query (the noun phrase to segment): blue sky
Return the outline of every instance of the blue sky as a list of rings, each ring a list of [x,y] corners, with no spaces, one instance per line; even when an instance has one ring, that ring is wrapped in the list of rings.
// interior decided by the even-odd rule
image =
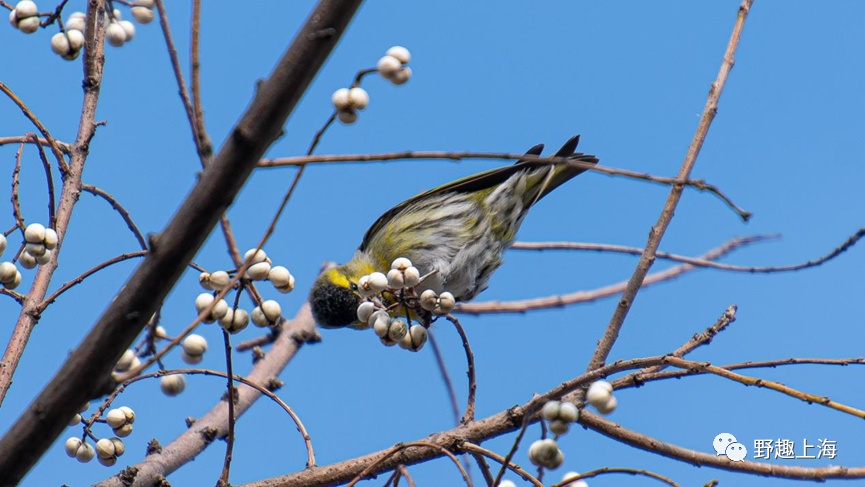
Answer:
[[[414,78],[398,88],[375,76],[364,82],[372,101],[353,126],[336,125],[323,137],[318,153],[352,153],[421,150],[522,151],[542,141],[552,150],[574,133],[582,134],[581,150],[596,154],[604,165],[661,175],[675,175],[692,137],[735,19],[737,2],[567,2],[476,4],[378,1],[365,5],[287,124],[268,156],[299,155],[331,112],[330,95],[397,43],[411,49]],[[716,185],[755,216],[746,224],[710,194],[686,191],[660,249],[695,256],[735,236],[781,233],[784,238],[739,250],[724,261],[745,265],[787,265],[823,255],[859,228],[865,152],[861,52],[865,4],[849,1],[819,5],[805,2],[757,2],[752,10],[720,108],[692,175]],[[861,248],[855,248],[821,267],[792,274],[760,275],[703,270],[640,292],[610,360],[668,353],[714,322],[729,304],[739,305],[738,322],[690,358],[719,364],[791,357],[861,357]],[[418,355],[382,347],[371,333],[325,329],[323,343],[304,348],[281,377],[287,384],[279,393],[303,418],[322,466],[452,427],[449,403],[429,346]],[[118,196],[144,232],[159,232],[195,181],[199,167],[158,25],[138,26],[136,39],[122,48],[108,48],[98,119],[107,121],[93,141],[84,179]],[[697,377],[621,391],[611,420],[664,441],[709,453],[716,434],[729,431],[751,450],[754,439],[837,440],[839,465],[856,466],[865,453],[857,418],[773,393],[710,377]],[[266,251],[298,277],[296,293],[272,296],[293,316],[323,260],[348,260],[368,226],[386,209],[421,191],[504,162],[417,161],[309,167]],[[494,414],[582,372],[617,302],[612,300],[521,315],[464,316],[478,367],[478,418]],[[306,2],[206,3],[203,18],[202,82],[207,127],[218,146],[312,7]],[[534,208],[518,236],[523,241],[568,240],[642,246],[668,194],[667,187],[589,172],[563,186]],[[48,309],[36,329],[0,415],[0,430],[5,431],[76,345],[135,266],[131,261],[91,278]],[[81,66],[50,53],[50,30],[27,37],[5,25],[0,30],[0,75],[61,141],[74,139],[81,102]],[[590,253],[512,251],[479,300],[528,298],[591,289],[629,278],[635,257]],[[545,478],[558,481],[562,473],[611,466],[653,470],[688,486],[719,478],[723,485],[785,485],[792,483],[691,466],[627,447],[578,427],[562,438],[565,465]],[[239,422],[231,482],[242,483],[303,468],[303,445],[288,417],[264,400]],[[163,397],[156,382],[138,383],[119,399],[139,413],[123,462],[136,463],[151,437],[167,443],[185,429],[183,418],[204,414],[223,393],[223,381],[193,376],[181,397]],[[135,240],[106,203],[84,194],[63,247],[56,286],[106,258],[136,249]],[[255,246],[293,175],[293,169],[257,170],[229,213],[243,249]],[[865,407],[859,367],[794,366],[752,373],[859,407]],[[59,441],[24,481],[25,485],[87,485],[117,471],[68,459]],[[28,150],[22,172],[22,207],[28,221],[45,221],[44,175],[35,153]],[[164,325],[175,333],[193,319],[198,273],[188,273],[163,307]],[[217,444],[168,479],[175,485],[209,485],[217,479],[225,450]],[[464,359],[458,338],[448,325],[438,324],[436,334],[464,404]],[[460,480],[453,466],[441,460],[410,468],[419,485],[448,485]],[[189,7],[172,3],[169,12],[181,56],[187,66]],[[0,100],[0,136],[34,131],[10,102]],[[217,231],[195,259],[209,269],[231,267]],[[778,466],[827,466],[829,460],[777,460]],[[0,313],[13,324],[18,308],[8,299],[0,301]],[[16,147],[3,146],[0,159],[11,175]],[[590,479],[591,486],[622,485],[622,477]],[[224,369],[219,353],[210,353],[201,366]],[[7,228],[13,223],[6,182],[3,186]],[[484,445],[504,453],[511,436]],[[220,342],[217,328],[201,329],[213,346]],[[627,485],[659,485],[651,480],[627,478]],[[67,10],[83,10],[84,1],[70,0]],[[240,355],[236,367],[248,371],[249,359]],[[516,461],[527,466],[527,442]],[[169,367],[183,366],[177,354],[166,361]],[[22,289],[29,287],[33,273],[26,272]],[[11,332],[0,326],[0,342]],[[252,327],[238,338],[256,336]]]

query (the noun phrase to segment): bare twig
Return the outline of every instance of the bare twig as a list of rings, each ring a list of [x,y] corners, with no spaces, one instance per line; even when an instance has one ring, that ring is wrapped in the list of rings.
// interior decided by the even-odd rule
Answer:
[[[50,146],[51,145],[48,140],[41,138],[32,139],[29,133],[21,136],[10,136],[0,137],[0,146],[8,144],[15,144],[23,142],[36,144],[44,146]],[[54,140],[54,143],[58,145],[63,154],[70,154],[71,150],[69,144],[58,140]]]
[[[143,235],[134,222],[127,209],[121,205],[118,200],[110,194],[98,187],[87,183],[81,183],[81,190],[88,192],[107,201],[112,207],[121,217],[124,221],[137,240],[142,250],[147,250],[147,243]]]
[[[603,467],[570,477],[568,479],[554,485],[551,487],[563,487],[571,485],[578,480],[602,475],[615,473],[626,474],[633,476],[642,476],[654,479],[673,487],[680,487],[677,483],[668,477],[643,469],[622,468],[608,467]]]
[[[467,404],[466,409],[460,422],[466,423],[474,420],[475,410],[475,397],[477,386],[474,359],[474,355],[472,351],[466,334],[458,319],[451,315],[447,315],[447,319],[454,325],[461,339],[463,347],[465,352],[467,363],[468,391]]]
[[[852,358],[832,359],[826,358],[791,358],[761,361],[750,361],[719,366],[726,370],[734,370],[758,368],[774,368],[791,365],[834,365],[838,366],[865,365],[865,357]],[[695,369],[688,369],[663,372],[648,372],[638,371],[610,382],[614,388],[618,390],[641,386],[649,382],[668,379],[677,379],[692,375],[707,374],[707,371]]]
[[[579,291],[570,294],[505,302],[497,301],[458,303],[457,312],[471,314],[494,313],[522,313],[532,310],[559,307],[575,304],[591,302],[600,299],[619,294],[626,290],[630,281],[625,281],[589,291]],[[699,257],[700,260],[714,260],[726,254],[739,247],[764,240],[768,237],[762,236],[752,236],[733,239]],[[685,273],[695,270],[696,267],[690,264],[682,264],[650,275],[643,280],[641,285],[645,287],[675,278]]]
[[[612,439],[645,451],[697,466],[708,466],[725,470],[779,478],[787,478],[801,480],[824,481],[835,478],[840,479],[854,479],[865,478],[865,467],[828,466],[815,468],[799,467],[791,467],[775,464],[745,461],[739,462],[732,462],[724,456],[719,456],[681,447],[641,434],[600,417],[584,409],[580,416],[579,423],[588,428]]]
[[[224,457],[224,462],[222,471],[219,479],[216,485],[226,486],[230,485],[229,480],[232,455],[235,439],[235,425],[236,421],[235,406],[236,392],[233,383],[233,367],[231,349],[231,344],[229,332],[223,328],[222,332],[224,344],[224,349],[226,365],[227,385],[226,399],[228,415],[227,419],[228,425],[228,431],[226,437],[226,451]]]
[[[13,214],[17,227],[23,231],[25,227],[25,220],[21,212],[19,195],[20,179],[20,173],[22,165],[22,159],[23,155],[24,143],[21,143],[16,153],[16,158],[12,176],[11,202],[13,209]]]
[[[804,262],[783,266],[742,266],[715,262],[703,259],[689,257],[660,251],[656,252],[656,257],[669,260],[686,263],[699,267],[705,267],[728,271],[754,273],[772,273],[796,271],[818,266],[833,259],[855,245],[865,234],[865,228],[860,228],[840,245],[824,256]],[[571,242],[515,242],[511,248],[522,250],[587,250],[592,251],[625,253],[639,256],[645,249],[615,245]],[[766,235],[766,239],[778,237],[774,235]]]
[[[191,83],[193,110],[194,115],[193,122],[197,136],[196,145],[201,161],[205,165],[209,162],[212,156],[212,144],[205,127],[201,94],[200,71],[201,64],[200,57],[200,31],[201,9],[201,0],[193,0],[191,43]]]
[[[75,278],[63,284],[49,296],[42,301],[37,308],[41,313],[61,295],[71,288],[83,282],[86,278],[107,267],[129,259],[146,256],[147,251],[145,250],[134,252],[121,254],[105,261],[84,272]]]
[[[459,161],[465,159],[502,159],[511,160],[515,159],[548,164],[565,164],[614,176],[620,176],[667,185],[679,185],[691,187],[700,191],[707,191],[718,197],[742,219],[746,221],[751,217],[751,213],[742,209],[737,205],[717,187],[700,180],[656,176],[624,169],[574,162],[562,157],[545,157],[529,155],[494,152],[458,152],[436,151],[404,151],[400,152],[376,154],[322,155],[263,159],[259,163],[259,167],[303,166],[307,164],[318,164],[327,163],[385,161],[412,159],[441,159]]]
[[[51,167],[43,148],[40,144],[35,143],[45,172],[47,185],[48,204],[48,225],[50,228],[54,228],[55,222],[55,197],[53,176],[51,171]],[[39,141],[35,134],[30,134],[34,142]]]
[[[41,122],[23,101],[19,99],[11,89],[1,81],[0,83],[0,90],[8,96],[21,110],[24,114],[39,131],[47,142],[53,153],[57,161],[62,174],[66,174],[69,169],[58,144]]]
[[[460,411],[454,386],[447,369],[436,339],[434,333],[430,332],[428,336],[435,360],[443,380],[451,405],[452,413],[454,417],[454,424],[456,425],[460,424]]]
[[[352,487],[382,463],[386,461],[396,454],[404,450],[414,448],[430,448],[438,451],[452,460],[452,462],[456,465],[466,484],[471,487],[473,485],[462,465],[455,455],[446,448],[440,445],[427,441],[420,441],[406,443],[402,443],[395,446],[377,461],[356,475],[347,485],[347,487]]]
[[[703,345],[709,344],[716,335],[727,328],[732,323],[736,320],[737,305],[730,305],[714,324],[709,327],[701,333],[696,334],[687,342],[669,354],[676,357],[683,357],[697,348]],[[655,366],[640,371],[634,374],[648,374],[658,372],[664,369],[664,366]]]
[[[506,459],[494,452],[470,442],[464,442],[460,445],[463,450],[487,457],[501,464],[504,468],[509,469],[524,479],[539,487],[543,487],[543,484],[537,479],[518,465],[506,460]],[[494,486],[499,484],[490,484]]]
[[[182,101],[188,120],[190,127],[193,132],[193,140],[200,154],[200,142],[199,127],[196,122],[195,113],[191,102],[189,98],[189,93],[183,75],[177,52],[171,32],[166,10],[163,0],[156,0],[156,4],[159,15],[160,24],[166,43],[171,64],[178,87],[178,93]]]
[[[707,362],[699,362],[687,360],[678,357],[668,356],[665,361],[670,365],[684,369],[713,374],[744,385],[773,390],[808,403],[815,403],[848,414],[855,416],[861,419],[865,419],[865,411],[832,400],[828,397],[816,395],[798,390],[775,381],[741,375],[721,367],[712,365]]]
[[[656,224],[652,227],[648,241],[632,276],[629,281],[600,341],[587,366],[587,370],[592,370],[604,364],[618,337],[627,315],[654,261],[661,240],[673,216],[684,189],[684,184],[678,183],[673,185],[667,200]],[[680,169],[677,180],[683,181],[688,179],[715,115],[721,93],[734,62],[734,57],[752,0],[743,0],[738,10],[737,18],[716,81],[712,84],[704,110],[696,132]]]

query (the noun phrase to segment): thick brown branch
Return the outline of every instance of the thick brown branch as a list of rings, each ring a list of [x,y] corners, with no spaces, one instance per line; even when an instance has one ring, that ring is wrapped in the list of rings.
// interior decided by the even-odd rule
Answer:
[[[128,280],[124,289],[108,307],[81,343],[75,347],[54,377],[0,441],[0,477],[16,483],[23,477],[64,429],[78,405],[113,388],[111,370],[123,351],[131,345],[180,276],[187,265],[239,191],[266,150],[281,133],[285,121],[339,39],[359,6],[361,0],[321,0],[267,80],[261,83],[253,101],[231,132],[226,142],[162,233],[152,239],[151,251]],[[97,31],[94,14],[88,16],[89,32]],[[84,52],[95,53],[91,41]],[[62,220],[58,212],[58,227]]]

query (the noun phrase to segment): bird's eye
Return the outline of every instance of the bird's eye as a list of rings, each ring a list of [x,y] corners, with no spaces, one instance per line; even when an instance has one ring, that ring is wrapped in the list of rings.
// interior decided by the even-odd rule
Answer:
[[[359,289],[357,284],[353,282],[351,282],[350,281],[349,286],[352,291],[358,291],[358,289]]]

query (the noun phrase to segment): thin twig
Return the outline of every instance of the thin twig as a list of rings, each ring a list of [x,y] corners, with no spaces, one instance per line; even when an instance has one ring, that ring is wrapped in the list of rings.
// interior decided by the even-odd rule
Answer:
[[[712,193],[737,214],[742,220],[747,221],[753,215],[737,205],[717,187],[702,180],[693,180],[686,178],[656,176],[629,170],[575,162],[563,157],[545,157],[529,155],[494,152],[460,152],[438,151],[404,151],[390,153],[368,154],[322,155],[262,159],[259,163],[259,167],[304,166],[308,164],[320,164],[346,162],[350,163],[380,161],[435,159],[459,161],[466,159],[500,159],[511,160],[515,159],[548,164],[564,164],[606,174],[653,182],[665,185],[681,185]]]
[[[47,142],[53,153],[57,161],[62,174],[66,174],[69,169],[64,158],[59,146],[56,141],[41,122],[23,101],[19,99],[11,89],[1,81],[0,83],[0,91],[4,92],[21,110],[24,114],[39,131]]]
[[[777,478],[818,481],[824,482],[829,479],[856,479],[865,478],[865,467],[830,466],[826,467],[792,467],[775,464],[746,461],[733,462],[725,457],[681,447],[631,430],[621,425],[607,420],[589,411],[583,410],[580,416],[579,423],[588,428],[621,443],[649,452],[696,466],[708,466],[730,471]]]
[[[665,361],[671,365],[679,368],[712,374],[749,386],[769,389],[789,396],[810,404],[815,403],[865,420],[865,410],[858,409],[832,400],[828,397],[809,393],[790,387],[778,382],[760,378],[745,376],[706,362],[697,362],[676,357],[668,356]]]
[[[736,305],[730,305],[718,319],[716,322],[701,333],[695,334],[689,341],[669,354],[676,357],[683,357],[699,347],[710,343],[715,336],[726,328],[736,320],[736,313],[738,309]],[[664,366],[656,366],[647,368],[635,373],[636,374],[649,374],[659,372],[665,368]]]
[[[232,458],[232,454],[235,441],[235,425],[236,421],[235,412],[235,402],[236,396],[233,384],[233,365],[231,353],[231,344],[229,332],[223,328],[222,332],[226,365],[227,383],[227,390],[226,397],[228,409],[228,432],[226,440],[226,451],[224,457],[223,469],[217,484],[223,486],[229,486],[230,467]]]
[[[466,334],[458,319],[451,315],[447,315],[447,320],[451,322],[455,327],[461,339],[463,347],[465,352],[467,363],[468,391],[467,406],[460,423],[464,424],[473,421],[475,416],[475,398],[477,386],[474,359],[474,355],[472,351]]]
[[[19,195],[20,179],[20,173],[22,165],[22,160],[24,145],[22,142],[16,152],[16,161],[13,169],[12,180],[11,202],[13,209],[13,216],[18,227],[23,231],[25,228],[25,220],[21,212]]]
[[[658,251],[656,257],[663,259],[686,263],[699,267],[704,267],[736,272],[759,273],[772,273],[796,271],[818,266],[838,256],[856,244],[865,234],[865,226],[850,236],[841,244],[824,256],[804,262],[782,266],[742,266],[715,262],[703,259],[695,258]],[[521,250],[587,250],[591,251],[625,253],[635,255],[639,255],[645,250],[641,248],[615,245],[571,242],[515,242],[511,248]],[[766,235],[766,239],[780,237],[776,235]]]
[[[439,370],[447,392],[450,402],[455,425],[460,425],[460,412],[456,392],[449,374],[445,363],[434,334],[429,332],[429,340],[437,366]]]
[[[455,425],[459,425],[461,421],[460,416],[460,412],[456,392],[434,334],[431,329],[428,337],[436,363],[442,377],[450,403]],[[465,456],[463,456],[464,467],[471,477],[471,465]]]
[[[201,9],[201,0],[193,0],[192,7],[191,56],[191,87],[195,129],[197,138],[196,145],[202,164],[206,166],[209,162],[212,156],[212,144],[205,127],[201,94],[200,71],[201,64],[200,57],[200,31]]]
[[[51,167],[43,148],[40,144],[36,143],[34,145],[36,146],[45,172],[47,185],[48,205],[48,224],[49,228],[54,228],[55,224],[55,197],[53,176],[51,171]],[[38,139],[35,134],[30,134],[35,143]]]
[[[193,141],[200,152],[199,144],[200,138],[192,104],[189,98],[189,93],[182,72],[182,70],[175,45],[173,40],[165,7],[163,0],[156,0],[156,4],[159,15],[160,24],[166,43],[171,64],[178,87],[178,92],[184,107],[190,127],[193,132]]]
[[[142,257],[146,255],[148,251],[143,250],[134,252],[121,254],[105,261],[85,271],[75,278],[65,283],[40,303],[37,308],[41,313],[61,295],[72,287],[81,283],[88,277],[105,268],[123,261],[138,257]]]
[[[208,369],[173,369],[171,370],[162,370],[133,377],[122,382],[109,394],[91,418],[85,425],[87,429],[115,399],[131,385],[139,381],[171,375],[200,375],[221,377],[227,379],[231,377],[234,382],[238,382],[254,389],[277,404],[287,413],[294,423],[304,442],[308,454],[307,467],[315,466],[315,457],[311,437],[296,412],[278,396],[264,386],[254,381],[239,375],[230,375],[225,372]]]
[[[628,474],[632,476],[642,476],[654,479],[673,487],[680,487],[677,483],[668,477],[646,470],[640,469],[608,467],[604,467],[570,477],[562,482],[555,484],[550,487],[563,487],[571,485],[578,480],[594,477],[606,474],[612,474],[617,473],[624,474]]]
[[[470,442],[461,442],[461,448],[467,451],[485,456],[501,464],[503,469],[509,469],[524,479],[539,487],[543,487],[543,484],[537,479],[518,465],[513,463],[494,452]],[[496,480],[497,483],[490,485],[499,485],[500,478]]]
[[[834,365],[838,366],[865,365],[865,358],[858,357],[854,358],[831,359],[827,358],[791,358],[761,361],[749,361],[719,366],[726,370],[734,370],[760,368],[774,368],[791,365]],[[610,382],[616,390],[636,387],[640,387],[649,382],[670,379],[678,379],[693,375],[703,375],[709,372],[693,369],[660,372],[648,372],[638,371]]]
[[[457,305],[456,312],[473,314],[494,313],[523,313],[531,310],[561,307],[575,304],[592,302],[600,299],[619,294],[628,289],[629,281],[625,281],[589,291],[580,291],[563,295],[512,301],[495,301],[460,303]],[[765,240],[765,236],[752,236],[732,239],[698,258],[702,260],[714,260],[740,247]],[[640,283],[644,287],[672,279],[696,269],[692,264],[683,264],[651,274]]]
[[[656,224],[652,227],[648,241],[633,274],[628,283],[612,316],[587,366],[587,370],[595,369],[604,364],[618,337],[627,315],[653,263],[661,240],[673,216],[684,189],[684,184],[678,183],[673,185],[667,200]],[[696,132],[680,169],[677,180],[682,181],[689,179],[690,175],[714,117],[717,112],[718,102],[729,73],[734,63],[734,57],[752,0],[743,0],[739,8],[736,21],[716,81],[712,84],[704,110]]]
[[[440,445],[427,441],[414,441],[416,442],[403,443],[396,445],[389,451],[383,455],[378,460],[356,475],[354,479],[347,484],[347,487],[351,487],[361,480],[371,472],[379,465],[387,460],[391,457],[405,449],[418,448],[429,448],[437,450],[452,460],[460,472],[466,484],[470,487],[473,485],[462,465],[455,455],[446,448]]]
[[[134,222],[128,211],[120,204],[118,200],[109,193],[96,186],[82,182],[80,190],[88,192],[107,201],[112,207],[121,217],[124,221],[137,240],[142,250],[147,250],[148,248],[145,237]]]
[[[14,143],[16,144],[21,142],[38,144],[44,146],[50,146],[51,145],[49,141],[43,138],[36,138],[34,141],[30,136],[30,134],[26,134],[21,136],[8,136],[0,137],[0,146]],[[54,143],[58,145],[63,154],[69,154],[71,151],[70,145],[64,142],[58,140],[54,140]]]

